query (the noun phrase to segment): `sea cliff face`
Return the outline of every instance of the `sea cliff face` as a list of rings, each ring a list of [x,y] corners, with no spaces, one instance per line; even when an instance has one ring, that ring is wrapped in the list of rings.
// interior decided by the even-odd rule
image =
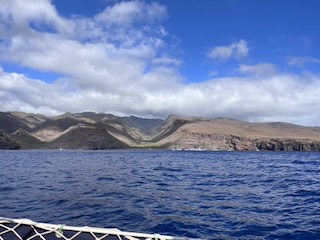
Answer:
[[[207,150],[256,150],[254,143],[249,139],[242,137],[234,136],[230,135],[212,134],[194,133],[190,133],[192,134],[187,134],[174,143],[173,149],[185,149],[202,150],[200,149]]]
[[[137,148],[150,148],[181,150],[220,150],[255,151],[259,150],[276,151],[320,151],[320,127],[308,127],[285,123],[250,123],[231,119],[219,118],[204,118],[169,116],[167,120],[155,119],[146,119],[135,117],[119,117],[109,114],[88,112],[82,113],[68,113],[55,117],[47,117],[40,115],[16,112],[0,113],[0,149],[114,149]]]
[[[305,139],[260,139],[254,141],[257,148],[258,149],[262,150],[281,151],[320,151],[320,141]]]
[[[191,136],[187,136],[184,138],[177,141],[172,145],[172,149],[187,150],[185,149],[200,150],[217,150],[230,151],[234,150],[239,151],[320,151],[320,141],[304,139],[250,139],[245,137],[241,137],[229,135],[193,134]]]

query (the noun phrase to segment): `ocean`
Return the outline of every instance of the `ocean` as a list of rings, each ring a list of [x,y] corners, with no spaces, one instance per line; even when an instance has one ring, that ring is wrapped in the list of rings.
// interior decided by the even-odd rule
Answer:
[[[34,221],[75,226],[86,226],[112,228],[118,228],[124,231],[129,231],[208,239],[320,239],[320,154],[316,152],[242,152],[182,151],[126,150],[95,151],[69,150],[58,151],[40,150],[21,151],[0,151],[0,217],[13,218],[28,218]]]

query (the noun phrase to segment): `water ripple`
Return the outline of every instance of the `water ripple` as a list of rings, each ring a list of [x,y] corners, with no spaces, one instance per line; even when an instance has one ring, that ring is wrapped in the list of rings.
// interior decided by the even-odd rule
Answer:
[[[320,158],[318,153],[230,152],[124,151],[0,151],[0,186],[1,200],[0,216],[12,218],[30,218],[36,221],[73,225],[87,225],[99,227],[116,227],[126,231],[133,231],[195,237],[206,239],[320,239]]]

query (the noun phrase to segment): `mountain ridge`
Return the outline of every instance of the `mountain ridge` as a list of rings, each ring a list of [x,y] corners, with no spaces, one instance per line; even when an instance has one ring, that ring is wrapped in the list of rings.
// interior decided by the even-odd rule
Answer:
[[[279,122],[251,123],[234,119],[222,118],[182,117],[174,115],[169,115],[166,120],[141,118],[135,116],[121,117],[110,114],[90,112],[76,113],[66,113],[58,116],[48,117],[38,114],[18,112],[0,112],[0,149],[115,149],[138,148],[151,148],[181,150],[249,150],[253,151],[260,150],[287,151],[320,151],[320,127],[307,127],[289,123]]]

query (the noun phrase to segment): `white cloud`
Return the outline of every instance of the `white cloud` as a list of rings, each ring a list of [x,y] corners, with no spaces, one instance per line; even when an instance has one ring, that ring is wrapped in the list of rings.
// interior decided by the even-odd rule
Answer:
[[[30,0],[26,1],[16,0],[1,0],[0,19],[1,19],[0,28],[0,36],[16,35],[18,34],[31,35],[35,33],[30,27],[31,25],[35,28],[49,29],[53,31],[58,31],[62,34],[64,31],[69,32],[68,28],[70,28],[69,21],[61,17],[57,12],[54,6],[49,1],[39,0]]]
[[[107,8],[108,15],[113,16],[113,12],[121,13],[126,22],[135,20],[138,14],[141,18],[139,27],[111,26],[97,22],[94,18],[89,19],[81,18],[67,20],[55,14],[47,17],[54,26],[59,25],[70,27],[69,34],[64,34],[65,30],[54,32],[48,32],[34,29],[30,23],[35,21],[34,16],[44,9],[31,6],[42,2],[46,12],[55,12],[54,8],[49,1],[41,0],[28,2],[18,1],[8,4],[6,9],[8,15],[19,15],[16,8],[26,5],[26,9],[34,9],[34,14],[27,14],[23,21],[27,23],[24,32],[12,32],[11,30],[18,27],[20,23],[16,21],[14,17],[6,20],[8,25],[13,27],[3,31],[9,35],[6,46],[1,47],[1,59],[39,70],[55,72],[63,75],[70,79],[74,79],[71,84],[76,88],[89,88],[103,90],[111,92],[116,90],[120,91],[122,85],[138,84],[145,81],[144,75],[147,66],[161,49],[163,42],[163,27],[159,25],[154,26],[148,21],[151,19],[162,18],[166,13],[164,8],[155,3],[147,4],[139,1],[123,2]],[[153,73],[157,69],[149,69],[149,74]],[[159,78],[158,82],[162,85],[164,81]],[[178,64],[179,60],[171,59]],[[179,78],[178,74],[172,79]]]
[[[212,59],[216,59],[224,61],[230,59],[230,58],[239,59],[243,58],[247,56],[249,52],[249,48],[246,41],[242,40],[238,41],[226,46],[218,46],[211,49],[209,51],[207,54],[207,57]]]
[[[15,110],[41,113],[50,115],[66,112],[96,111],[127,115],[133,114],[142,116],[165,117],[170,114],[216,117],[229,117],[255,121],[272,120],[279,120],[305,124],[320,124],[318,109],[320,105],[320,77],[311,75],[292,75],[278,73],[274,65],[267,63],[252,65],[240,65],[237,71],[246,74],[242,77],[216,78],[216,72],[212,72],[213,80],[185,85],[177,67],[184,62],[174,58],[164,51],[166,30],[160,21],[166,16],[165,8],[159,4],[147,3],[139,1],[125,1],[108,8],[100,14],[91,18],[64,18],[59,15],[49,0],[32,0],[28,1],[8,0],[1,0],[0,17],[0,36],[4,41],[0,43],[0,62],[9,61],[15,64],[40,71],[58,73],[62,77],[51,83],[38,79],[0,69],[0,111],[11,111]],[[224,60],[231,58],[239,59],[248,55],[249,49],[245,41],[241,40],[228,46],[213,48],[208,57]],[[121,20],[113,20],[115,12],[121,14]],[[20,15],[21,9],[27,10]],[[107,21],[111,24],[101,24]]]
[[[153,61],[152,59],[152,63],[156,65],[167,65],[180,66],[182,63],[182,61],[180,60],[165,56],[162,56],[164,57],[154,59]]]
[[[288,64],[291,66],[303,67],[305,64],[310,63],[316,64],[320,64],[320,59],[309,57],[291,57],[289,58],[288,59]]]
[[[140,21],[146,21],[150,22],[157,21],[161,20],[166,14],[166,8],[162,5],[155,2],[148,4],[138,0],[136,1],[123,1],[118,3],[111,7],[107,7],[103,12],[99,14],[94,18],[99,21],[104,23],[102,24],[112,25],[110,24],[123,25],[131,25]]]
[[[257,76],[270,76],[274,75],[277,71],[277,69],[275,65],[274,64],[266,63],[258,63],[260,64],[252,65],[248,65],[240,64],[238,70],[241,73]]]
[[[146,86],[131,84],[110,92],[96,89],[84,88],[73,90],[64,89],[62,85],[45,83],[41,81],[27,78],[23,75],[3,72],[0,77],[0,99],[2,111],[16,110],[49,114],[54,114],[66,112],[95,111],[122,114],[133,114],[143,116],[165,117],[172,113],[191,116],[226,117],[236,118],[251,121],[287,121],[295,123],[311,125],[320,125],[318,109],[320,103],[320,78],[316,76],[301,76],[277,74],[272,76],[264,77],[257,80],[255,76],[222,78],[216,78],[206,82],[183,85],[176,82],[173,87],[165,81],[162,86],[157,83],[157,89],[150,89],[150,86]],[[166,75],[169,79],[174,73],[165,68],[145,76],[143,84],[157,82],[159,77]]]

